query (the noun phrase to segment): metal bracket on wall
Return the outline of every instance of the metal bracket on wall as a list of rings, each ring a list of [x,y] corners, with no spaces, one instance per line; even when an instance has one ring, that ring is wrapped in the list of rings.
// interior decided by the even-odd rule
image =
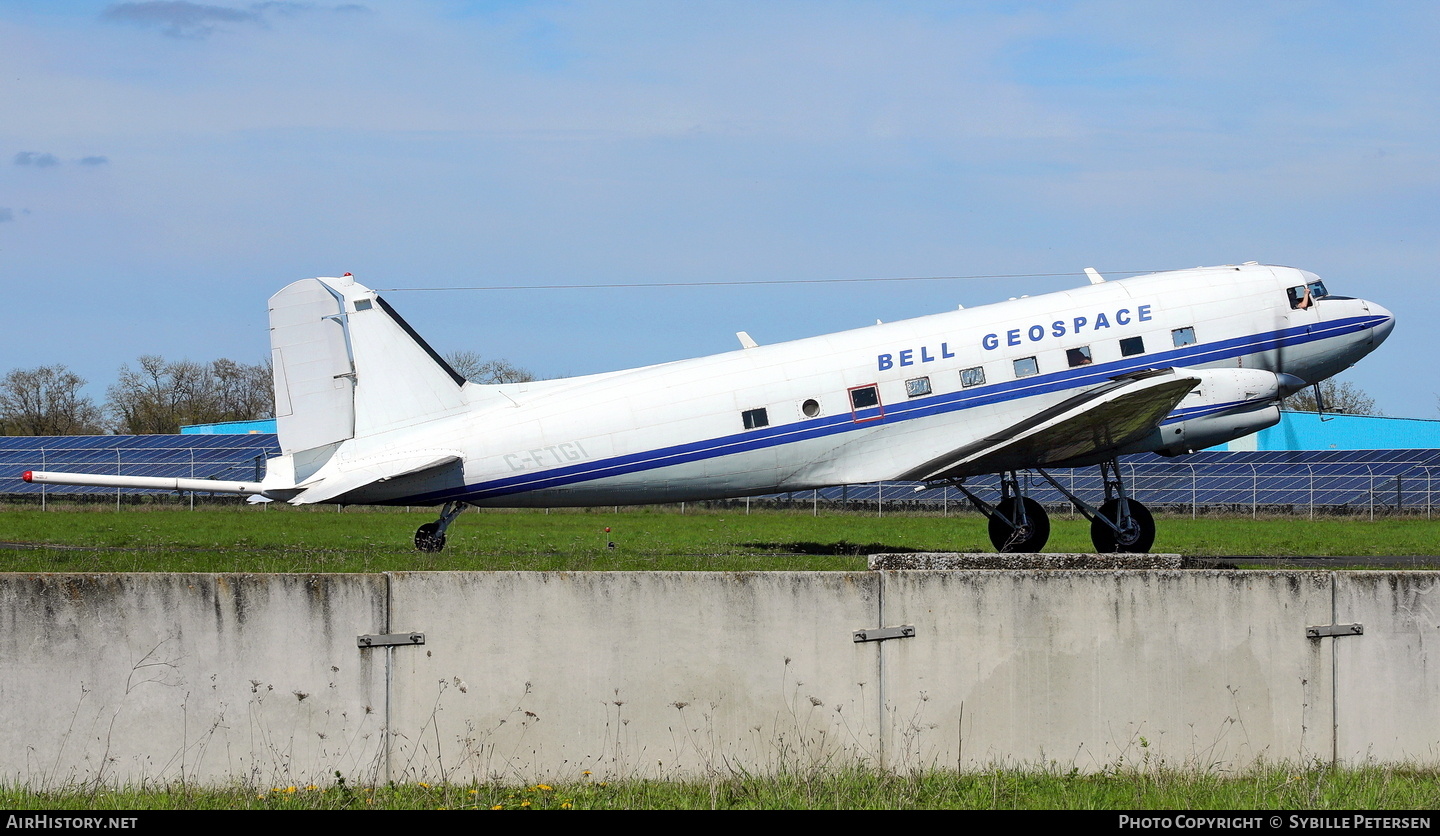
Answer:
[[[901,638],[910,638],[915,636],[915,627],[911,625],[904,625],[898,627],[874,628],[853,631],[852,638],[855,643]]]
[[[1363,635],[1363,625],[1359,623],[1339,624],[1306,627],[1306,638],[1339,637],[1358,635]]]
[[[367,635],[361,635],[357,637],[357,646],[361,648],[409,645],[425,645],[425,637],[423,633],[417,632],[412,633]]]

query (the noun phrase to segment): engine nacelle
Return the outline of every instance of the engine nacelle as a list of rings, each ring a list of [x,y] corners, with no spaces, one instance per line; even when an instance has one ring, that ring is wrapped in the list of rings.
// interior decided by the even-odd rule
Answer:
[[[1164,425],[1157,430],[1167,445],[1153,450],[1158,454],[1168,456],[1182,455],[1224,443],[1275,425],[1281,420],[1278,402],[1184,420]]]
[[[1227,442],[1275,425],[1280,421],[1279,402],[1308,384],[1292,375],[1252,369],[1205,369],[1184,371],[1202,380],[1175,408],[1163,424],[1141,440],[1123,449],[1121,453],[1151,452],[1171,456],[1193,452]]]

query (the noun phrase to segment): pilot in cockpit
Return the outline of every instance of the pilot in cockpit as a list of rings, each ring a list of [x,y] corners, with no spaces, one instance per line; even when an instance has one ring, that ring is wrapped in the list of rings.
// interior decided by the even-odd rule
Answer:
[[[1291,309],[1304,310],[1312,308],[1317,300],[1327,295],[1323,282],[1318,281],[1303,285],[1290,288],[1287,290]]]

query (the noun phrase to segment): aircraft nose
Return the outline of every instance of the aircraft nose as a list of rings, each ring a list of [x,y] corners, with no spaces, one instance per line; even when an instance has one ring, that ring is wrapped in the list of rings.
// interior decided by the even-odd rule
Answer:
[[[1388,337],[1395,325],[1395,317],[1392,312],[1380,305],[1367,301],[1366,305],[1371,315],[1382,319],[1372,327],[1374,345],[1378,345]]]

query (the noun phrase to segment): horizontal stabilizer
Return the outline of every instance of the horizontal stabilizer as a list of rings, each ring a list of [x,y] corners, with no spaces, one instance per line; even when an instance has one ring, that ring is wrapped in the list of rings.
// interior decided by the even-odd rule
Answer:
[[[148,477],[32,471],[26,471],[22,476],[23,480],[30,483],[99,487],[109,487],[254,495],[261,494],[261,483],[190,478]]]
[[[297,505],[339,501],[343,503],[384,501],[391,495],[415,493],[416,483],[443,478],[450,470],[459,473],[463,455],[457,451],[440,451],[430,450],[380,458],[364,459],[324,468],[313,477],[296,487],[301,492],[289,502]],[[392,487],[390,483],[398,480],[404,484]]]
[[[1057,466],[1067,462],[1112,457],[1118,449],[1152,431],[1201,380],[1197,376],[1166,369],[1115,378],[989,436],[976,441],[900,475],[898,479],[926,481],[1034,467]]]

